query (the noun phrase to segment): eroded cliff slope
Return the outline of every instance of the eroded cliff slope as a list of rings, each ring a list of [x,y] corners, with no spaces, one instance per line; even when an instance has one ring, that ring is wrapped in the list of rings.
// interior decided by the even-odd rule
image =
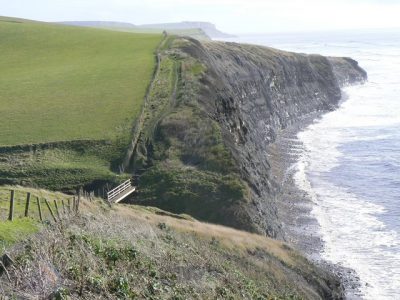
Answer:
[[[139,183],[139,202],[157,206],[178,213],[188,213],[200,219],[260,233],[275,237],[283,237],[281,222],[277,217],[276,197],[279,193],[279,184],[270,176],[270,164],[266,149],[275,139],[280,130],[313,113],[324,112],[334,109],[341,98],[340,86],[361,82],[366,79],[366,74],[353,59],[345,58],[329,58],[318,55],[297,54],[259,46],[217,42],[199,42],[194,40],[170,38],[169,45],[160,55],[161,70],[156,76],[154,90],[162,83],[170,88],[168,93],[152,92],[146,104],[147,115],[132,166],[141,175]]]

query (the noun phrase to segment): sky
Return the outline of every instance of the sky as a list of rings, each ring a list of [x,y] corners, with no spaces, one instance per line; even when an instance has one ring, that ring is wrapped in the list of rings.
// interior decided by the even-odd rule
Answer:
[[[400,28],[400,0],[0,0],[0,15],[25,18],[44,21],[81,21],[85,20],[100,21],[114,21],[129,22],[135,24],[160,23],[186,21],[207,21],[216,24],[220,30],[231,33],[256,33],[279,32],[314,31],[345,29]]]

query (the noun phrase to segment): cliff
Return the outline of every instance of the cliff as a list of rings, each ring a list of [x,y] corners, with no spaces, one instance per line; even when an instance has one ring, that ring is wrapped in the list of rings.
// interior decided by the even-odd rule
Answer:
[[[170,38],[168,50],[160,54],[161,71],[156,74],[155,83],[147,101],[146,121],[131,164],[134,171],[140,174],[139,187],[140,193],[137,202],[156,206],[178,213],[188,213],[202,220],[282,238],[281,221],[277,216],[277,197],[279,193],[279,184],[270,175],[270,163],[266,149],[275,139],[279,131],[310,114],[321,113],[334,109],[341,98],[340,86],[366,81],[366,74],[353,59],[345,58],[330,58],[317,55],[297,54],[259,46],[217,42],[199,42],[195,40]],[[165,87],[160,89],[162,83]]]
[[[279,131],[291,125],[309,114],[325,112],[336,108],[341,97],[340,86],[361,82],[366,79],[366,74],[353,59],[345,58],[329,58],[318,55],[305,55],[286,52],[264,47],[231,43],[194,43],[183,50],[206,64],[208,70],[202,80],[203,84],[200,92],[199,101],[207,110],[212,119],[217,121],[221,127],[224,143],[230,150],[238,167],[241,177],[250,187],[250,203],[247,207],[248,215],[260,231],[264,231],[271,236],[283,236],[279,229],[281,220],[277,220],[275,198],[279,191],[279,182],[274,182],[270,175],[270,160],[266,151],[268,145],[274,142]]]

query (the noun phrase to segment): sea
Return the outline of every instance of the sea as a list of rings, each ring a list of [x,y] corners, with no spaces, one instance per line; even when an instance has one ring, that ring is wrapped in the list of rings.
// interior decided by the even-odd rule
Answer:
[[[323,242],[323,249],[320,254],[325,260],[354,270],[360,280],[359,298],[372,300],[389,299],[400,299],[400,30],[388,30],[380,29],[350,31],[245,35],[227,40],[245,43],[264,45],[289,51],[351,57],[357,61],[368,72],[368,82],[362,85],[350,86],[343,89],[343,98],[339,108],[326,114],[298,134],[297,138],[301,143],[299,159],[294,166],[296,170],[294,177],[297,186],[309,195],[313,203],[312,215],[319,223],[319,233]]]

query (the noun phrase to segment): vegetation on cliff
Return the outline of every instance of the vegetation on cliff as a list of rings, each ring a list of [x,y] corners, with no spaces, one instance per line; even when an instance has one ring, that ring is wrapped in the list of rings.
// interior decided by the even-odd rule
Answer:
[[[233,157],[224,144],[220,126],[216,121],[211,119],[198,101],[198,95],[200,91],[200,81],[206,69],[201,62],[185,54],[180,49],[190,42],[184,39],[169,36],[166,48],[159,53],[160,68],[155,76],[154,83],[145,104],[145,119],[137,147],[137,151],[133,154],[132,168],[135,173],[140,173],[139,188],[140,192],[134,202],[155,206],[177,213],[186,213],[202,220],[254,231],[250,221],[243,210],[243,202],[247,201],[249,192],[246,183],[240,179]]]

